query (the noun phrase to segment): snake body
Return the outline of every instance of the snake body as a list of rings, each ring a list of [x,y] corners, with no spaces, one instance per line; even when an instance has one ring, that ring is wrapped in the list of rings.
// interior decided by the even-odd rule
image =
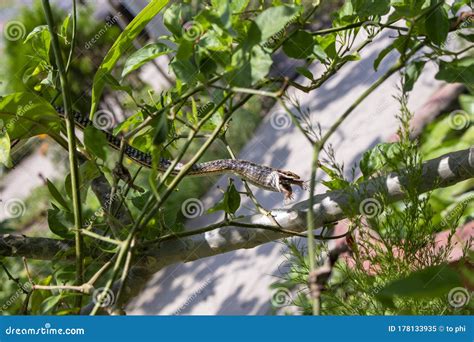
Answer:
[[[230,173],[238,176],[246,180],[252,184],[260,188],[271,191],[284,193],[285,198],[292,198],[292,184],[303,188],[304,182],[298,175],[290,171],[283,170],[261,165],[246,160],[222,159],[198,163],[194,164],[188,172],[186,176],[203,176],[216,175]],[[129,145],[125,145],[124,154],[129,158],[141,165],[148,168],[152,168],[152,156]],[[78,112],[73,112],[75,125],[82,129],[91,125],[96,126],[93,122]],[[104,132],[110,146],[116,150],[120,150],[120,139],[106,131],[102,130]],[[172,162],[164,158],[160,158],[157,168],[159,172],[164,172],[171,166]],[[171,174],[175,175],[185,166],[181,163],[178,163]],[[60,107],[56,109],[59,115],[64,118],[64,110]]]

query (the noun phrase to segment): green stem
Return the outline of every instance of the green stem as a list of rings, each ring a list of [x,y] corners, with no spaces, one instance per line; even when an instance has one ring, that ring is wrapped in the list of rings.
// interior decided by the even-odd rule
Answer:
[[[71,182],[73,204],[75,233],[76,270],[76,277],[75,282],[78,286],[83,284],[83,262],[83,239],[80,230],[82,227],[82,216],[80,196],[80,184],[79,179],[78,164],[76,156],[76,141],[74,129],[74,117],[72,111],[71,99],[69,89],[65,67],[64,66],[58,39],[54,27],[54,21],[50,5],[48,0],[42,0],[44,12],[51,36],[52,47],[59,74],[61,86],[61,91],[65,108],[64,109],[66,120],[66,124]],[[75,306],[80,308],[82,300],[82,296],[76,296]]]

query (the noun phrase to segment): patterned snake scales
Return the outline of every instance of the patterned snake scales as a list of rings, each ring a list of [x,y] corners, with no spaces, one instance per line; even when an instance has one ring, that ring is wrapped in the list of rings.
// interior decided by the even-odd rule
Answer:
[[[246,180],[252,184],[260,188],[271,191],[284,193],[286,199],[292,199],[292,184],[304,189],[304,181],[296,174],[292,172],[278,169],[253,163],[245,160],[220,159],[216,160],[194,164],[187,174],[187,176],[204,176],[231,173],[236,175]],[[125,155],[139,164],[148,168],[152,168],[152,158],[151,154],[143,152],[131,146],[127,145],[124,151]],[[93,124],[90,120],[84,117],[79,112],[74,112],[74,120],[76,125],[82,129]],[[104,131],[109,144],[112,148],[120,150],[120,139],[105,131]],[[171,164],[170,160],[161,158],[157,170],[164,173]],[[174,176],[183,168],[183,163],[178,163],[173,171]],[[59,114],[64,118],[64,112],[62,108],[56,108]]]

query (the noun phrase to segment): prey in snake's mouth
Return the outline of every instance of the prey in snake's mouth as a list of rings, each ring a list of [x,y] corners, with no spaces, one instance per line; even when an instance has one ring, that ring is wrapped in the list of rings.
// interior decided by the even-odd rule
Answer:
[[[278,192],[282,192],[284,195],[286,200],[293,200],[293,192],[292,185],[295,185],[299,187],[303,190],[307,189],[304,181],[296,174],[290,171],[281,170],[277,169],[273,172],[277,173],[274,176],[276,180],[277,189]]]

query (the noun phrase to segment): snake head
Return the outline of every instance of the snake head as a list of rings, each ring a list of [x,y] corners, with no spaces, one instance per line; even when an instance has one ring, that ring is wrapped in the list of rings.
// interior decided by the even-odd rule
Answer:
[[[285,199],[289,200],[293,199],[293,194],[292,185],[298,186],[302,189],[305,189],[305,182],[296,174],[290,171],[282,170],[278,169],[276,170],[277,180],[277,187],[280,192],[284,193]]]

